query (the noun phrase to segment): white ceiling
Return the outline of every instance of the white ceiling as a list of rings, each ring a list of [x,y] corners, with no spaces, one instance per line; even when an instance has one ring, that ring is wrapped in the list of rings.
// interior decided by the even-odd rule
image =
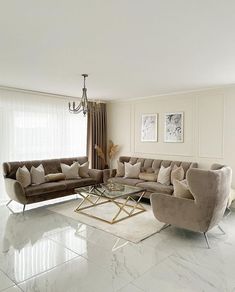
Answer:
[[[1,4],[0,17],[0,85],[36,90],[73,96],[81,96],[82,79],[80,74],[85,73],[91,74],[87,81],[89,98],[111,99],[150,96],[166,93],[198,89],[231,84],[235,83],[235,0],[229,0],[82,0],[2,0]]]

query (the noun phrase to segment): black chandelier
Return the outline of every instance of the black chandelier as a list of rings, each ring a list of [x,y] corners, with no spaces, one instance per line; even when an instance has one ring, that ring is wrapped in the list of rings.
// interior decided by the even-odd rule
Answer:
[[[80,103],[76,106],[75,102],[72,102],[72,105],[69,101],[69,112],[74,114],[78,114],[82,112],[83,112],[84,116],[86,115],[89,109],[88,108],[87,87],[86,89],[86,79],[88,76],[88,74],[82,74],[82,75],[84,78],[84,85],[82,91],[82,95]]]

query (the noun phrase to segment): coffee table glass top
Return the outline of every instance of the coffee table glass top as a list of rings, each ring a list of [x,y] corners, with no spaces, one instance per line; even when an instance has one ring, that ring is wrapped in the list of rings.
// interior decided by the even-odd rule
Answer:
[[[76,193],[84,192],[89,193],[108,198],[116,198],[128,196],[138,194],[146,190],[144,189],[139,187],[126,185],[114,183],[101,183],[103,184],[98,184],[96,185],[83,187],[77,188],[75,189]]]

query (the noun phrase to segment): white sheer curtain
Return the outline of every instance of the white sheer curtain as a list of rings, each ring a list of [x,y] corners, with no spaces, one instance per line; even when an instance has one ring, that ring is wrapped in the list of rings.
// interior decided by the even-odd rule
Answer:
[[[86,155],[87,123],[87,119],[82,115],[74,115],[69,113],[67,105],[68,100],[60,98],[14,91],[0,90],[0,160],[1,164],[5,161],[44,159],[66,157],[79,156]],[[5,192],[2,173],[2,167],[0,173],[0,202],[6,200],[7,196]]]

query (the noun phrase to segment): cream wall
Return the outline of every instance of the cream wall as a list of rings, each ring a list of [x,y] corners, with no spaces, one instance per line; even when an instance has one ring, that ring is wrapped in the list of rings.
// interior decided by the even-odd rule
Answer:
[[[108,117],[108,139],[111,139],[122,147],[119,155],[131,155],[139,157],[168,159],[173,160],[198,161],[201,168],[209,168],[213,162],[225,163],[231,166],[234,170],[233,179],[233,185],[235,188],[235,87],[221,89],[202,91],[198,92],[164,96],[127,101],[116,101],[108,103],[107,107]],[[164,112],[184,111],[184,143],[164,143]],[[140,142],[141,115],[147,113],[158,113],[158,142]]]

